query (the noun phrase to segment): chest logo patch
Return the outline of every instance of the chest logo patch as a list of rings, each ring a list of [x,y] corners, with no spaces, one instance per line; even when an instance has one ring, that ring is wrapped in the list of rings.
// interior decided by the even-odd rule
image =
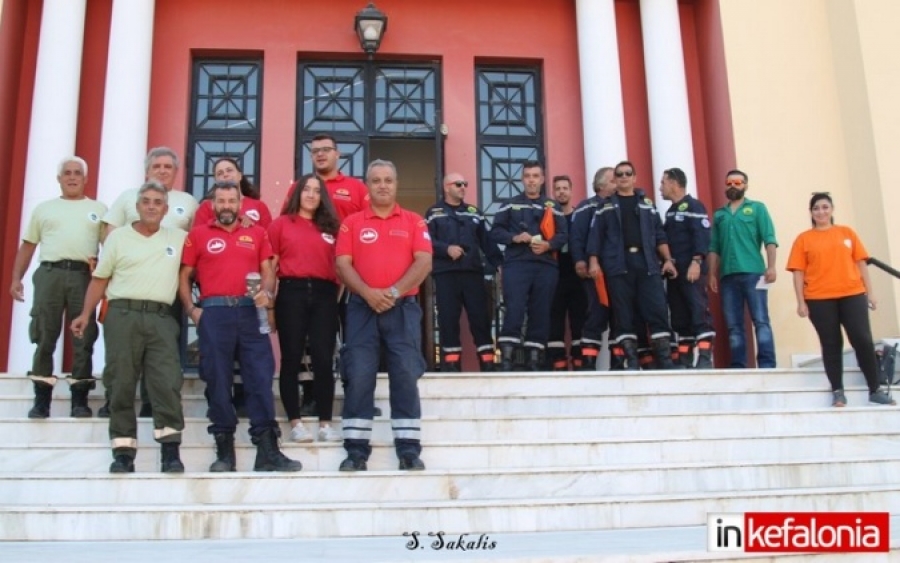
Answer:
[[[88,214],[88,218],[91,222],[96,223],[99,221],[99,217],[97,213],[92,212]]]
[[[207,251],[213,254],[217,254],[223,252],[226,247],[226,243],[223,239],[219,238],[214,238],[209,240],[207,244]]]
[[[688,209],[688,204],[687,202],[683,202],[678,206],[678,210],[680,211],[684,211]]]
[[[185,208],[181,206],[178,206],[174,208],[175,213],[178,215],[184,215],[185,213]]]
[[[166,246],[165,252],[166,256],[171,257],[175,256],[175,251],[174,247],[170,246]]]
[[[375,229],[371,228],[365,228],[360,231],[359,239],[362,243],[369,244],[374,243],[378,238],[378,233]]]
[[[744,215],[748,215],[748,216],[753,214],[753,209],[749,207],[745,207],[742,212]]]
[[[245,215],[257,223],[260,219],[260,213],[257,211],[259,210],[251,209],[247,211],[246,211]]]
[[[335,241],[334,237],[330,234],[326,233],[322,233],[321,236],[324,241],[329,244],[334,245]]]

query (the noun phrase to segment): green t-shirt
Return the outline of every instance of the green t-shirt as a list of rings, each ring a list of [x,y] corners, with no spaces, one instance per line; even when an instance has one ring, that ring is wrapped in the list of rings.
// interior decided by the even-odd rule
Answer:
[[[108,210],[103,203],[86,197],[78,200],[68,200],[61,197],[40,203],[35,209],[23,236],[23,241],[39,245],[39,260],[53,262],[63,260],[73,260],[85,262],[97,256],[100,237],[104,227],[101,219]]]
[[[168,194],[168,202],[169,210],[162,222],[162,226],[180,229],[184,231],[189,231],[195,213],[199,205],[197,201],[192,195],[182,191],[170,190]],[[104,222],[116,228],[131,224],[140,220],[136,209],[138,189],[132,189],[122,193],[116,200],[103,218]]]
[[[177,291],[179,271],[184,241],[187,233],[180,229],[164,227],[148,238],[138,233],[130,223],[127,227],[115,229],[106,240],[96,269],[93,274],[94,277],[110,280],[106,293],[108,300],[125,299],[146,300],[169,304],[173,303]]]
[[[745,198],[741,205],[733,213],[729,204],[717,210],[714,215],[710,246],[710,251],[720,256],[720,276],[739,273],[763,274],[767,268],[761,253],[763,247],[770,244],[777,246],[773,223],[765,205]]]

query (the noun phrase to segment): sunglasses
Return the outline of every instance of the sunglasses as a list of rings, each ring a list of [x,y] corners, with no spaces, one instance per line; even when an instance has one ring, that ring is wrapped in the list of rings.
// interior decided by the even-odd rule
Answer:
[[[456,180],[458,181],[448,182],[447,185],[454,185],[459,188],[468,186],[468,182],[464,180]]]
[[[726,186],[729,187],[741,187],[745,184],[743,180],[728,180],[730,181],[726,181]]]
[[[615,174],[616,177],[631,177],[635,174],[634,173],[633,171],[616,171]]]

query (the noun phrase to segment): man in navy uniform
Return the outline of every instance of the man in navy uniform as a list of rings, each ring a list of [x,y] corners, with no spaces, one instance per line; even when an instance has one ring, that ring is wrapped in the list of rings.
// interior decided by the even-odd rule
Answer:
[[[527,310],[528,319],[524,342],[527,353],[527,370],[540,371],[544,366],[544,353],[549,336],[550,310],[558,276],[557,262],[554,254],[563,248],[568,239],[567,225],[557,203],[541,194],[544,176],[541,164],[535,161],[525,161],[522,166],[523,193],[512,198],[499,209],[490,236],[495,243],[505,245],[501,282],[506,310],[502,327],[498,340],[501,357],[501,370],[512,371],[514,349],[523,343],[522,330]]]
[[[665,230],[672,255],[679,275],[667,282],[667,293],[672,325],[678,340],[678,362],[686,368],[694,367],[694,346],[697,350],[697,369],[712,369],[712,347],[715,334],[709,310],[706,286],[707,280],[707,268],[705,261],[710,242],[710,220],[704,205],[686,192],[687,177],[680,168],[672,168],[664,171],[660,186],[662,198],[672,202],[666,213]]]
[[[498,247],[489,239],[486,219],[478,208],[463,201],[468,183],[460,173],[450,173],[443,180],[444,198],[427,210],[425,217],[433,246],[432,276],[435,282],[442,372],[461,372],[461,346],[459,321],[462,307],[465,307],[479,362],[481,371],[494,371],[494,345],[490,330],[491,317],[484,280],[486,257],[491,272],[501,263],[502,255]]]
[[[646,329],[637,322],[635,313],[638,309],[650,332],[651,345],[658,369],[670,369],[675,368],[670,356],[670,335],[665,290],[662,282],[661,273],[674,278],[677,274],[659,215],[652,201],[645,197],[644,191],[635,188],[635,171],[632,162],[622,161],[615,168],[616,192],[597,209],[589,236],[587,250],[590,262],[589,270],[593,278],[602,274],[606,277],[613,317],[616,341],[623,348],[628,369],[639,369],[637,350],[638,331]]]

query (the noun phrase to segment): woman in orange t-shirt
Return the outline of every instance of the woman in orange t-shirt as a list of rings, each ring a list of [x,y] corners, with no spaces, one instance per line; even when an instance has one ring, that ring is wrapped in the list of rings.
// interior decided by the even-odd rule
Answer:
[[[895,405],[886,388],[880,385],[868,310],[876,307],[867,270],[868,254],[853,229],[833,223],[833,203],[829,194],[823,192],[813,194],[809,206],[813,228],[800,234],[794,242],[786,269],[792,272],[799,317],[809,317],[819,337],[825,370],[833,391],[832,406],[843,407],[847,403],[843,383],[843,338],[841,330],[843,326],[867,382],[870,403],[882,405]]]

